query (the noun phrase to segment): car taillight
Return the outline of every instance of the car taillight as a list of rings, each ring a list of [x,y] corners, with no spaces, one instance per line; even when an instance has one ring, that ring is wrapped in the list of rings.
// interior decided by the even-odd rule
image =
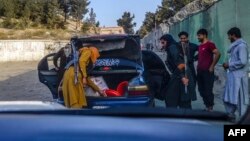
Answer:
[[[111,70],[111,67],[102,67],[102,71],[107,71]]]
[[[129,96],[138,96],[141,95],[139,96],[144,95],[148,95],[149,93],[149,91],[147,85],[142,85],[138,86],[128,86],[128,92]]]

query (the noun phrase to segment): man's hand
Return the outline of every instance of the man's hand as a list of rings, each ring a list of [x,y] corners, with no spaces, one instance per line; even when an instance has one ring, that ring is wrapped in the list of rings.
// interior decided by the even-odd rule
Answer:
[[[59,71],[59,68],[57,67],[54,68],[56,69],[54,70]]]
[[[209,73],[210,71],[211,73],[214,72],[214,67],[217,63],[219,60],[221,55],[220,54],[219,50],[218,49],[214,49],[213,52],[214,56],[213,61],[209,69]]]
[[[229,67],[228,63],[223,63],[223,67],[225,70],[229,68]]]
[[[97,92],[99,93],[99,94],[104,97],[107,97],[106,93],[104,92],[106,91],[101,90]]]
[[[180,70],[186,69],[185,68],[185,64],[180,64],[176,67]]]
[[[189,81],[190,80],[185,77],[183,77],[182,80],[183,83],[186,87],[188,85]]]
[[[212,72],[210,73],[214,72],[214,66],[210,66],[209,68],[209,72]]]
[[[83,81],[83,85],[85,88],[87,84],[87,80],[84,76]]]

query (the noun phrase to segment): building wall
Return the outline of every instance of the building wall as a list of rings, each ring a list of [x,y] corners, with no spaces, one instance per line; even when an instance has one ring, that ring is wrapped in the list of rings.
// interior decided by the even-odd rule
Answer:
[[[164,34],[169,32],[169,27],[165,24],[161,24],[160,26],[156,28],[156,31],[155,29],[147,35],[141,40],[141,42],[144,48],[145,48],[147,44],[152,44],[154,46],[154,50],[157,51],[161,49],[160,42],[159,43],[159,38]]]
[[[104,28],[100,28],[100,34],[124,34],[125,33],[123,28],[121,27],[102,27]]]

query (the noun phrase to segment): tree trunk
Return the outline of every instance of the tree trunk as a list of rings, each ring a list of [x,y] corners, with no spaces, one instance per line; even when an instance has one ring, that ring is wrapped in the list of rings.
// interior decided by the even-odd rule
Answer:
[[[65,11],[64,16],[64,21],[66,24],[67,17],[67,13]]]

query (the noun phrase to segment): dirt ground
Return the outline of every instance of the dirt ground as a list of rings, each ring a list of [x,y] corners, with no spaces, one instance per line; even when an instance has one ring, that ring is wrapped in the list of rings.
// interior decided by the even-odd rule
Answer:
[[[37,66],[38,62],[9,62],[7,63],[0,63],[0,101],[12,101],[23,100],[28,101],[32,100],[45,101],[52,101],[52,95],[51,95],[49,90],[46,86],[39,82],[37,72]]]

